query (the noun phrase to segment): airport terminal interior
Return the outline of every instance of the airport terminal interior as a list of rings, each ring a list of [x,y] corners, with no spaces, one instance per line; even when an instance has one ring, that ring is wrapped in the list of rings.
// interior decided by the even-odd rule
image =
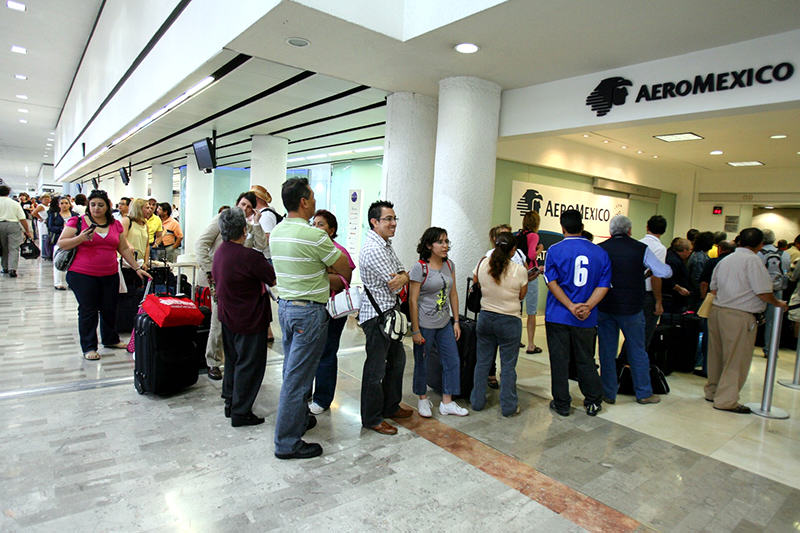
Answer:
[[[392,246],[408,269],[417,261],[416,244],[429,225],[447,228],[463,311],[467,275],[489,247],[488,230],[501,223],[520,229],[525,211],[539,211],[544,245],[560,240],[559,212],[576,206],[597,243],[609,237],[609,216],[627,214],[636,240],[644,236],[646,220],[658,213],[668,222],[663,245],[693,229],[726,233],[730,241],[747,226],[771,230],[790,245],[800,231],[800,4],[794,0],[677,0],[661,4],[619,0],[595,3],[536,0],[244,0],[230,3],[217,0],[7,0],[0,8],[0,179],[15,195],[75,195],[102,188],[115,204],[121,197],[150,198],[173,205],[185,238],[177,263],[195,265],[197,239],[218,211],[256,184],[271,192],[273,207],[282,214],[281,183],[292,177],[307,177],[318,206],[339,217],[339,242],[358,261],[371,201],[392,200],[399,221]],[[399,430],[390,436],[361,427],[360,398],[366,339],[354,316],[347,319],[339,351],[335,398],[303,439],[323,445],[319,458],[283,461],[275,458],[274,436],[283,372],[283,332],[274,319],[264,378],[252,411],[266,423],[234,428],[224,414],[220,382],[200,368],[197,383],[173,395],[138,394],[134,386],[134,354],[102,347],[99,361],[82,358],[73,290],[54,290],[52,261],[20,258],[16,277],[0,274],[0,531],[706,531],[711,532],[800,531],[800,387],[784,386],[799,378],[793,334],[768,360],[757,345],[739,402],[772,405],[768,416],[720,411],[704,400],[704,376],[674,371],[659,404],[643,405],[627,394],[588,417],[579,384],[571,380],[572,414],[563,418],[550,409],[551,379],[544,310],[548,289],[541,277],[534,341],[542,353],[526,353],[526,315],[516,369],[520,412],[507,418],[500,414],[499,390],[489,389],[486,409],[475,411],[464,397],[456,400],[470,415],[420,417],[411,387],[414,363],[411,336],[406,336],[403,399],[413,416],[387,420]],[[204,285],[205,273],[185,266],[192,285]],[[429,392],[436,407],[442,395]]]

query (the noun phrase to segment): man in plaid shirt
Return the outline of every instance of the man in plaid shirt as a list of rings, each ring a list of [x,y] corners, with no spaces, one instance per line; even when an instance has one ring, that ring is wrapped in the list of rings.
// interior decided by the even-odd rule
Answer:
[[[367,214],[371,229],[367,234],[359,256],[359,266],[364,287],[368,290],[380,308],[376,310],[369,298],[363,298],[359,314],[359,322],[366,335],[366,358],[363,370],[361,396],[361,411],[362,425],[379,433],[388,435],[397,434],[397,428],[387,423],[384,418],[405,418],[411,416],[412,411],[401,407],[403,375],[406,355],[401,341],[389,341],[380,330],[379,314],[390,309],[396,304],[396,295],[409,281],[409,276],[391,246],[390,238],[394,236],[398,220],[393,209],[393,204],[387,201],[379,201],[371,204]]]

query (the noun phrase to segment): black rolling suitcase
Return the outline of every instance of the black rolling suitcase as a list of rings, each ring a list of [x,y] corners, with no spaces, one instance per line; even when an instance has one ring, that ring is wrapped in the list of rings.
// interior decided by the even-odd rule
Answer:
[[[663,371],[663,375],[670,375],[673,370],[669,353],[674,340],[675,330],[671,324],[658,324],[655,329],[649,346],[647,351],[651,364],[656,366]]]
[[[465,304],[465,314],[459,316],[461,335],[457,342],[460,364],[460,394],[454,396],[458,398],[469,398],[474,384],[474,371],[477,359],[477,342],[476,329],[477,323],[475,319],[466,318],[467,309]],[[428,387],[441,394],[442,388],[442,368],[439,355],[435,348],[432,348],[426,360],[426,376]],[[468,277],[467,286],[467,295],[469,290],[472,279]]]
[[[162,395],[175,393],[196,383],[198,378],[195,343],[198,326],[160,327],[144,312],[136,316],[135,331],[135,351],[134,386],[141,395],[147,392]],[[149,291],[150,281],[144,293]]]
[[[128,293],[120,294],[118,300],[116,316],[116,329],[118,333],[127,333],[134,331],[135,321],[139,306],[143,298],[144,290],[144,286],[134,289],[129,286]]]

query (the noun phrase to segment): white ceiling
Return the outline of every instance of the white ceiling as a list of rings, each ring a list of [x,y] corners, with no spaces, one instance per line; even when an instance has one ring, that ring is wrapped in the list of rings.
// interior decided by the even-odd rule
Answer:
[[[55,126],[81,55],[101,4],[101,0],[19,0],[26,5],[26,12],[20,12],[7,8],[4,1],[0,9],[0,98],[0,177],[19,188],[27,182],[35,185],[42,162],[52,163],[53,150],[45,146]],[[28,54],[22,55],[10,52],[12,44],[26,47]],[[15,74],[24,74],[29,78],[24,81],[15,79]],[[29,96],[27,100],[16,98],[18,94]],[[20,113],[17,109],[27,109],[29,113]],[[28,124],[20,124],[19,119],[26,119]]]
[[[436,95],[438,80],[451,75],[474,75],[497,82],[508,89],[589,73],[800,28],[800,0],[702,0],[673,0],[661,3],[632,0],[606,0],[602,2],[553,2],[549,0],[512,0],[407,41],[402,42],[286,0],[241,35],[204,67],[210,72],[240,52],[256,56],[210,88],[115,148],[70,179],[114,172],[130,162],[140,168],[181,157],[186,146],[216,130],[220,134],[362,84],[378,87],[218,139],[221,146],[249,139],[252,134],[267,133],[382,101],[388,92],[401,90]],[[0,176],[18,176],[24,164],[35,177],[46,136],[55,122],[100,1],[31,0],[27,14],[19,14],[0,6],[0,31],[33,50],[23,60],[32,60],[29,71],[39,73],[25,82],[13,81],[15,55],[0,49],[0,74],[9,82],[0,84]],[[730,159],[757,159],[795,171],[800,171],[798,109],[681,122],[619,127],[562,136],[574,142],[576,152],[586,145],[620,153],[622,143],[630,147],[630,157],[660,156],[660,161],[718,170]],[[381,140],[357,141],[383,135],[383,125],[289,145],[290,157],[383,144]],[[133,152],[298,73],[305,69],[319,73],[293,86],[138,153]],[[372,110],[281,133],[293,141],[386,120],[384,106]],[[15,91],[19,84],[27,86],[31,104],[42,106],[43,122],[30,120],[24,129],[17,122]],[[702,142],[668,144],[651,138],[654,134],[691,130],[706,138]],[[225,159],[225,155],[249,151],[249,141],[219,150],[220,165],[233,161],[246,167],[249,153]],[[480,44],[481,52],[470,56],[454,53],[452,45],[468,40]],[[293,48],[284,43],[289,36],[303,36],[312,42],[307,48]],[[767,139],[772,133],[785,133],[790,137],[780,142]],[[725,151],[724,156],[708,156],[713,148]],[[56,12],[56,17],[41,15],[44,8]],[[341,147],[322,148],[339,143],[351,143]]]

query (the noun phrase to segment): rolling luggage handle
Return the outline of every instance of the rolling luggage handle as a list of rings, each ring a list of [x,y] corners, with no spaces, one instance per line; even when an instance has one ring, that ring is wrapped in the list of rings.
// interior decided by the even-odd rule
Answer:
[[[794,369],[793,380],[778,380],[778,383],[786,387],[798,390],[800,390],[800,352],[799,350],[797,355]],[[795,305],[789,306],[787,310],[792,310],[800,307],[800,303]]]
[[[751,402],[744,405],[750,408],[752,413],[766,418],[779,419],[788,419],[789,415],[785,410],[778,408],[772,406],[772,400],[775,378],[782,317],[783,310],[778,306],[773,309],[774,315],[774,320],[772,326],[772,334],[770,341],[769,352],[765,374],[765,380],[761,403]]]

